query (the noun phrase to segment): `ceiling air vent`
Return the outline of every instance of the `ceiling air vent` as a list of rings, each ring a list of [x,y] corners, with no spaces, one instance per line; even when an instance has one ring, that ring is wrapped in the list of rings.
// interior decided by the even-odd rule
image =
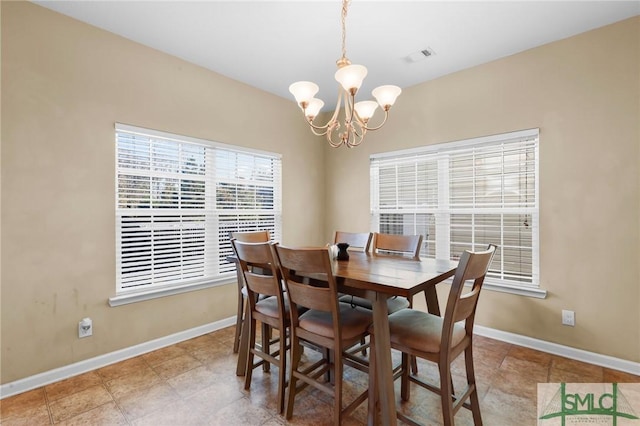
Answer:
[[[434,55],[435,53],[432,49],[428,47],[420,51],[411,54],[406,57],[407,62],[417,62],[425,59],[429,57]]]

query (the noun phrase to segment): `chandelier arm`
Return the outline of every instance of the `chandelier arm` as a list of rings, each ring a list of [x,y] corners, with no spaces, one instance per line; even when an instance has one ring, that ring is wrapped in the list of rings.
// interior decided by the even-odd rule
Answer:
[[[364,138],[364,133],[360,134],[356,132],[355,127],[351,133],[350,131],[350,137],[348,142],[346,145],[350,148],[356,147],[356,146],[360,145]]]
[[[339,88],[338,94],[338,98],[336,107],[332,116],[326,124],[319,126],[312,123],[314,122],[307,120],[313,132],[314,129],[318,131],[325,131],[319,134],[314,131],[313,133],[318,136],[321,136],[326,134],[331,126],[338,121],[337,118],[340,111],[340,105],[343,95],[343,90]]]
[[[329,131],[326,135],[326,138],[331,147],[335,148],[339,148],[344,142],[341,140],[338,142],[334,142],[332,137],[333,131]]]
[[[359,121],[356,121],[351,123],[351,128],[353,133],[358,137],[362,138],[366,132],[366,130],[363,126]],[[360,131],[357,130],[359,129]]]
[[[331,122],[326,123],[325,125],[319,126],[315,125],[312,121],[306,120],[309,125],[313,133],[318,136],[321,136],[325,134],[330,126]],[[322,131],[319,134],[318,131]]]
[[[336,148],[341,146],[344,143],[339,132],[341,126],[338,120],[332,122],[332,124],[327,130],[326,136],[327,140],[332,147]],[[333,140],[335,135],[340,138],[337,142]]]
[[[319,129],[324,129],[324,131],[320,132],[316,130],[313,125],[310,125],[310,128],[312,132],[315,136],[325,136],[323,135],[327,134],[328,130],[327,128],[321,128]]]
[[[326,129],[330,126],[330,122],[322,126],[318,126],[313,124],[313,120],[310,120],[304,113],[304,109],[303,111],[303,119],[304,117],[306,123],[309,125],[311,130],[314,135],[319,136],[323,136],[327,131]],[[322,132],[317,132],[319,131],[324,131]]]
[[[379,129],[386,123],[389,113],[388,115],[388,110],[385,110],[384,113],[385,113],[383,121],[377,126],[373,127],[369,127],[365,124],[362,124],[362,128],[367,131],[374,131]]]
[[[342,101],[343,97],[345,96],[344,91],[344,89],[340,88],[338,90],[338,96],[335,109],[330,121],[331,122],[338,122],[338,116],[341,108],[340,108]]]
[[[335,111],[338,111],[340,108],[342,101],[343,97],[345,97],[346,96],[345,91],[341,86],[339,86],[338,91],[338,95],[336,104]],[[338,113],[334,112],[334,116],[337,116],[337,114]]]
[[[354,117],[354,113],[357,114],[354,107],[355,105],[355,94],[348,93],[346,94],[345,95],[345,100],[344,104],[345,110],[345,122],[349,122],[350,123],[352,122]]]
[[[353,143],[352,143],[351,147],[355,147],[361,144],[364,138],[365,134],[365,132],[364,131],[362,135],[358,137],[358,141]]]
[[[358,122],[356,126],[352,125],[353,132],[352,132],[354,136],[353,138],[353,142],[350,144],[352,147],[357,146],[362,142],[367,131],[366,127],[363,126],[362,123]],[[361,131],[358,131],[358,127],[359,129]]]
[[[357,113],[355,110],[355,92],[345,92],[344,94],[345,122],[345,130],[341,137],[342,143],[350,148],[359,145],[362,140],[362,135],[358,132],[357,127],[362,127],[357,117]]]

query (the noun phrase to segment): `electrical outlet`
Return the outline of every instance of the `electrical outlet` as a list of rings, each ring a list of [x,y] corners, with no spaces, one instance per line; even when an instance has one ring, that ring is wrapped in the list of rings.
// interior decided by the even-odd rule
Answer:
[[[78,332],[79,338],[82,338],[87,337],[92,335],[92,320],[89,318],[83,318],[78,324]]]
[[[565,325],[571,326],[575,326],[575,313],[574,311],[566,310],[562,310],[562,324]]]

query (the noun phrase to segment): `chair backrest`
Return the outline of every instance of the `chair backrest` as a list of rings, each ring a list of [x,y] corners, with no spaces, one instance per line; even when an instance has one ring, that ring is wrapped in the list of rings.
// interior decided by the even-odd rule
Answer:
[[[456,322],[465,321],[466,334],[471,335],[473,331],[473,326],[476,308],[481,288],[497,247],[496,245],[490,244],[486,250],[482,251],[472,252],[465,250],[462,254],[454,276],[447,302],[443,325],[442,348],[451,339],[453,328]],[[465,285],[469,281],[473,281],[470,291],[463,293]]]
[[[255,243],[260,242],[266,242],[270,241],[270,232],[267,230],[260,231],[236,232],[230,232],[230,238],[242,242],[251,242]]]
[[[402,235],[379,233],[373,233],[373,249],[374,253],[384,253],[409,256],[419,260],[419,256],[423,237],[422,235]]]
[[[343,243],[349,244],[348,250],[369,252],[373,234],[371,233],[354,233],[348,232],[336,231],[334,238],[334,244]]]
[[[244,231],[230,232],[230,238],[232,242],[232,246],[235,254],[238,255],[235,251],[235,247],[233,244],[233,240],[241,242],[250,243],[261,243],[270,241],[270,232],[267,230],[263,230],[259,231]],[[268,270],[268,268],[263,268],[264,270]],[[242,283],[237,283],[240,285]]]
[[[332,270],[331,262],[327,248],[290,248],[275,244],[275,250],[279,266],[281,270],[291,308],[291,321],[294,326],[298,326],[298,316],[296,306],[326,312],[331,312],[334,326],[334,336],[340,336],[339,325],[339,316],[337,286]]]
[[[276,296],[278,299],[278,306],[284,309],[284,305],[281,282],[281,277],[273,248],[273,244],[268,242],[261,242],[255,243],[247,242],[243,242],[233,239],[231,242],[235,250],[248,292],[251,309],[255,310],[255,303],[259,295],[270,296]]]

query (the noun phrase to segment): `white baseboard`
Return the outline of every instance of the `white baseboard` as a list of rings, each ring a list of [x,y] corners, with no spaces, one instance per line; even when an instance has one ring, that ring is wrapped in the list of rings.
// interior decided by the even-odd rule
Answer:
[[[120,350],[109,353],[45,372],[12,382],[0,385],[0,399],[8,397],[34,389],[121,361],[218,330],[235,324],[235,317],[231,317],[187,330]],[[474,332],[479,335],[569,358],[633,374],[640,375],[640,363],[625,360],[582,350],[529,337],[480,326],[475,326]]]
[[[564,357],[625,372],[636,375],[640,375],[640,363],[591,352],[567,346],[549,342],[525,336],[476,325],[473,330],[475,334],[487,337],[521,346]]]
[[[51,370],[12,382],[0,385],[0,399],[28,391],[93,370],[140,355],[212,332],[235,324],[236,320],[235,316],[207,324],[143,343],[65,366]]]

